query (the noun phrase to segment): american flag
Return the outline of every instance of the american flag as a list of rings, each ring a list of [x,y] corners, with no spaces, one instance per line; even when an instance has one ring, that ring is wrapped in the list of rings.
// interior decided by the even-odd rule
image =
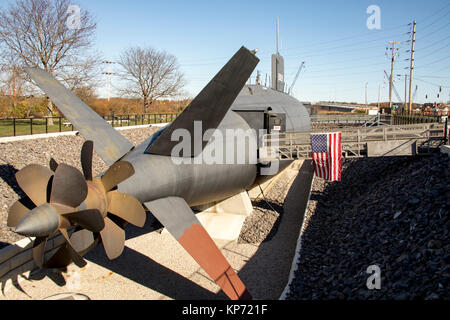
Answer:
[[[316,176],[323,178],[329,181],[341,181],[341,132],[333,132],[335,133],[311,134],[312,157],[314,164],[314,168]]]

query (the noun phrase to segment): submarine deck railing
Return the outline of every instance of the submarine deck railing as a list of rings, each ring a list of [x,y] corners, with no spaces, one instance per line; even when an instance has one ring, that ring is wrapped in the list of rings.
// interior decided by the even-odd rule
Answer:
[[[262,137],[262,147],[268,159],[272,155],[278,155],[283,159],[311,159],[311,147],[310,134],[324,132],[342,132],[341,138],[342,154],[344,158],[368,157],[368,144],[373,143],[388,144],[394,141],[394,146],[391,148],[396,148],[395,143],[409,142],[414,144],[416,150],[410,154],[420,154],[430,152],[434,147],[438,147],[447,137],[445,134],[446,128],[446,124],[442,123],[425,123],[421,124],[352,128],[332,128],[324,130],[301,131],[297,131],[274,134],[267,134]]]

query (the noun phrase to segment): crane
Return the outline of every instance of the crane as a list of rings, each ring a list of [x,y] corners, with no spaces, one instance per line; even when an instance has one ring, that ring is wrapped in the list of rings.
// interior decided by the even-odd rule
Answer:
[[[414,101],[417,93],[418,88],[417,84],[413,93],[412,100],[413,101]]]
[[[288,91],[289,96],[290,95],[293,88],[304,66],[305,62],[303,61],[300,66],[294,79]]]

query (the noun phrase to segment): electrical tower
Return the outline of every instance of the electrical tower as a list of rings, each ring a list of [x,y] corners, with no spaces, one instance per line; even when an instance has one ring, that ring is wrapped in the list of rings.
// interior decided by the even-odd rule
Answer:
[[[103,63],[107,64],[107,72],[103,72],[102,74],[106,74],[107,76],[107,98],[108,102],[110,101],[110,97],[111,81],[111,75],[115,73],[112,73],[111,70],[111,64],[115,64],[115,62],[109,61],[103,61]]]

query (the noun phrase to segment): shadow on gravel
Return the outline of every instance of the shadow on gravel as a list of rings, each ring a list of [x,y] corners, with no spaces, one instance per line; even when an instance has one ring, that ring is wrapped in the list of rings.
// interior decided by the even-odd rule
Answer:
[[[0,178],[6,182],[14,191],[15,193],[19,195],[19,197],[24,197],[25,195],[19,186],[16,180],[15,175],[18,171],[15,167],[9,164],[2,164],[4,165],[0,165]]]
[[[274,211],[278,214],[278,216],[272,228],[269,233],[263,241],[264,242],[271,241],[278,231],[279,226],[283,218],[284,212],[284,211],[283,207],[278,204],[271,201],[267,201],[261,200],[262,201],[252,202],[253,206],[261,209],[267,212]],[[253,228],[258,228],[257,224],[255,224],[250,227]],[[264,219],[264,216],[262,216],[261,219]]]
[[[304,212],[308,198],[312,177],[313,169],[311,161],[304,161],[304,162],[290,188],[284,202],[280,217],[275,224],[269,236],[270,238],[260,244],[258,250],[240,271],[239,275],[254,299],[262,299],[277,300],[281,295],[287,283],[292,262],[295,252],[298,237],[303,220]],[[278,212],[279,207],[274,207]]]

